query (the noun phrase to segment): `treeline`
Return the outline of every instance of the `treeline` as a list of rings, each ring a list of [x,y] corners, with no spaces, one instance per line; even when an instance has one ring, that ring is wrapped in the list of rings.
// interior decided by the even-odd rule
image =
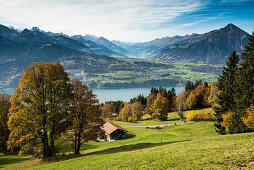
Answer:
[[[63,66],[56,62],[57,63],[47,63],[33,64],[23,71],[23,74],[18,86],[10,100],[8,96],[2,95],[0,97],[0,140],[1,138],[0,149],[6,153],[7,149],[12,150],[17,150],[21,153],[29,153],[42,154],[44,158],[55,155],[57,151],[55,144],[55,140],[67,140],[72,141],[75,155],[79,153],[82,143],[90,139],[96,139],[100,133],[100,127],[103,122],[101,115],[101,111],[100,106],[96,97],[88,87],[79,81],[70,82],[67,74],[64,70]]]
[[[206,82],[202,83],[200,79],[194,83],[188,81],[185,86],[185,91],[181,93],[177,96],[174,88],[168,90],[162,87],[156,88],[151,88],[150,93],[147,97],[140,95],[132,99],[128,102],[116,101],[118,102],[106,102],[102,107],[104,118],[114,118],[119,121],[128,121],[134,123],[142,119],[143,114],[149,114],[152,119],[163,120],[167,120],[169,112],[177,112],[181,120],[183,120],[183,112],[187,110],[200,109],[200,108],[211,107],[215,104],[217,95],[219,91],[217,87],[217,83],[213,81],[210,85]]]
[[[229,57],[226,63],[226,67],[224,67],[222,73],[218,79],[218,87],[220,91],[218,98],[218,106],[214,109],[216,109],[216,124],[215,124],[217,132],[222,134],[229,133],[234,133],[245,132],[254,130],[254,67],[254,33],[253,33],[240,57],[239,56],[236,51],[233,51]]]

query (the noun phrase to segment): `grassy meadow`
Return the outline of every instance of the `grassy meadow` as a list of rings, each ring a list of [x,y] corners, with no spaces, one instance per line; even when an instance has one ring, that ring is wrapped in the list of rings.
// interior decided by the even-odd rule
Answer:
[[[160,128],[126,128],[128,131],[128,138],[111,142],[101,142],[90,141],[84,144],[81,151],[81,155],[75,158],[72,154],[71,144],[59,142],[59,146],[60,154],[55,158],[51,160],[43,161],[39,159],[30,159],[31,156],[22,156],[10,155],[6,156],[0,155],[0,168],[7,169],[164,169],[168,168],[183,169],[231,169],[243,168],[250,169],[254,168],[254,133],[223,135],[218,135],[215,131],[214,122],[188,122],[184,124],[171,126]],[[136,124],[116,121],[114,123],[124,126],[142,125],[161,124],[169,124],[178,121],[176,113],[169,113],[169,121],[155,121],[147,119]],[[199,110],[200,114],[210,109]]]

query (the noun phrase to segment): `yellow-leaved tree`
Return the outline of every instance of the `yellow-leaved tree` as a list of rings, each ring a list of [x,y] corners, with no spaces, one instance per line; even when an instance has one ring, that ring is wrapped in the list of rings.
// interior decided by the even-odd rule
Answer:
[[[169,100],[165,97],[164,97],[159,93],[158,92],[157,97],[152,106],[153,114],[152,113],[153,118],[155,118],[161,120],[167,120],[168,116],[169,108]]]
[[[243,122],[249,129],[254,130],[254,105],[252,105],[246,110],[247,114],[247,117],[242,117],[242,120]]]
[[[65,130],[68,123],[66,120],[68,115],[67,112],[69,103],[68,98],[70,94],[70,87],[68,83],[69,79],[67,74],[64,70],[63,66],[56,62],[54,63],[47,63],[31,64],[28,68],[24,70],[18,86],[15,91],[13,96],[11,98],[11,107],[10,109],[8,125],[11,132],[8,143],[10,148],[21,147],[21,153],[33,150],[33,148],[41,143],[42,145],[43,157],[53,156],[56,152],[55,147],[55,141],[59,136]]]
[[[133,102],[135,103],[130,104],[132,103],[126,103],[124,104],[124,108],[122,108],[119,114],[119,118],[118,120],[124,121],[128,121],[134,123],[135,123],[140,120],[141,120],[143,108],[142,104],[139,102]]]
[[[79,81],[75,81],[71,83],[71,88],[72,94],[70,98],[70,112],[69,117],[71,121],[71,123],[66,134],[65,134],[68,138],[70,140],[74,143],[74,152],[75,154],[79,154],[82,143],[88,140],[95,139],[99,136],[100,130],[100,126],[102,125],[103,121],[101,118],[102,112],[100,108],[100,106],[97,99],[96,100],[96,95],[93,94],[92,90],[89,90],[87,86]]]
[[[7,143],[10,131],[9,131],[7,123],[8,121],[8,113],[11,105],[10,100],[10,96],[6,95],[0,94],[0,151],[4,151],[2,152],[7,153]]]

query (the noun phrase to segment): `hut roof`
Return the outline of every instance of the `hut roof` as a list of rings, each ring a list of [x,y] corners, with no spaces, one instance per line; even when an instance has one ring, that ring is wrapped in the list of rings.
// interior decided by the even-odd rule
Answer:
[[[219,104],[216,103],[212,106],[219,108],[223,107]]]
[[[117,113],[113,113],[112,116],[115,117],[119,115]]]
[[[106,122],[106,123],[102,125],[102,129],[107,133],[110,134],[116,130],[119,129],[124,131],[127,132],[127,130],[126,130],[120,126],[112,123]]]

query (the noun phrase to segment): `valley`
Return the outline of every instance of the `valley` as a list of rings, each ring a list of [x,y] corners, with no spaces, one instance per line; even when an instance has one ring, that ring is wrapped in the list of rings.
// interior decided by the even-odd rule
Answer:
[[[194,34],[190,35],[158,38],[149,42],[137,43],[132,43],[117,41],[110,41],[103,37],[98,37],[91,35],[80,35],[70,36],[60,33],[46,32],[35,27],[30,30],[26,29],[21,31],[1,25],[0,26],[0,91],[12,90],[16,88],[20,79],[22,74],[22,70],[32,63],[47,62],[58,62],[62,64],[72,80],[81,80],[86,83],[89,87],[108,88],[131,87],[143,87],[173,85],[182,85],[189,81],[195,81],[200,80],[210,82],[216,80],[228,56],[234,48],[241,52],[250,35],[233,24],[228,24],[226,27],[203,34]]]

